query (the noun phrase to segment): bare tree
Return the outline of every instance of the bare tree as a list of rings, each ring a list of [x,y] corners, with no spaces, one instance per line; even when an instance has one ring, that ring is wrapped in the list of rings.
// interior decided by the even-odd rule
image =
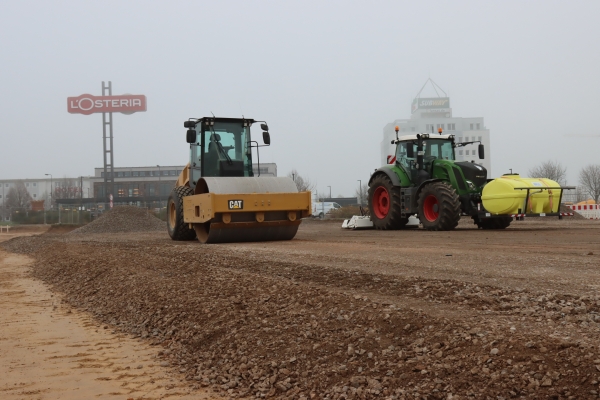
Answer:
[[[24,181],[17,181],[14,186],[9,189],[7,196],[6,203],[7,207],[24,209],[28,208],[29,204],[32,199],[23,182]]]
[[[561,185],[566,185],[566,167],[563,167],[558,161],[554,161],[550,160],[542,163],[529,170],[530,177],[537,178],[547,178],[553,180],[557,182]]]
[[[301,176],[297,171],[298,170],[294,169],[290,172],[289,172],[287,176],[293,179],[298,189],[298,191],[311,191],[315,188],[315,184],[312,183],[309,178]]]
[[[600,165],[589,165],[581,169],[579,176],[579,182],[583,190],[584,190],[597,204],[600,198]]]
[[[364,206],[368,204],[368,184],[365,183],[360,185],[360,186],[355,192],[356,197],[359,204]]]

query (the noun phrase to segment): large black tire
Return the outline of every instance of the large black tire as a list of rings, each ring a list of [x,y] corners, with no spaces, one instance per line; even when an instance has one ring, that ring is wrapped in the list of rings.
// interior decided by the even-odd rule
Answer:
[[[443,182],[435,182],[425,186],[419,193],[418,202],[418,217],[424,229],[435,231],[444,231],[454,229],[458,224],[461,217],[460,202],[459,198],[454,188]]]
[[[492,229],[505,229],[510,225],[512,221],[512,217],[507,216],[505,217],[498,217],[479,220],[477,217],[474,222],[478,227],[478,228],[487,230]]]
[[[375,228],[379,230],[395,230],[404,228],[408,221],[408,217],[402,219],[401,212],[401,195],[400,188],[393,185],[389,177],[383,174],[379,174],[374,178],[369,187],[368,196],[368,200],[371,219]]]
[[[193,190],[187,186],[178,186],[173,189],[168,199],[167,212],[167,226],[170,237],[174,240],[183,241],[196,239],[196,233],[194,229],[190,229],[186,223],[184,223],[183,214],[183,198],[186,196],[193,195]]]

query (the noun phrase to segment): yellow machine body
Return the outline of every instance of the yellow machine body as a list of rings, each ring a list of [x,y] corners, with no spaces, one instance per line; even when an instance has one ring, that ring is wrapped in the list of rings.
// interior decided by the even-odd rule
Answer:
[[[500,215],[524,213],[554,213],[559,212],[560,202],[562,189],[558,183],[552,180],[544,178],[522,178],[517,174],[505,175],[486,184],[482,193],[482,201],[483,205],[488,212],[496,215]],[[529,191],[525,189],[530,187]]]
[[[255,241],[289,240],[294,237],[303,218],[310,216],[312,207],[310,191],[298,192],[295,183],[289,178],[260,177],[206,177],[200,179],[195,189],[195,194],[183,197],[183,222],[196,232],[197,239],[203,243],[213,243]]]
[[[233,223],[243,214],[252,214],[254,220],[258,223],[265,222],[265,214],[268,220],[269,213],[285,211],[285,217],[290,223],[310,215],[306,207],[310,205],[310,192],[299,192],[297,193],[250,193],[228,194],[219,194],[209,193],[184,197],[184,222],[191,224],[196,223],[204,223],[216,218],[226,224]]]

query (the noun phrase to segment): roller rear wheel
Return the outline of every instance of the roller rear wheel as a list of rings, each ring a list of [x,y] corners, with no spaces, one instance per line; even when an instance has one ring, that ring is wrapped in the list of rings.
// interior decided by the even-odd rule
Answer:
[[[167,226],[170,237],[174,240],[182,241],[187,240],[194,240],[196,237],[196,233],[194,229],[190,229],[183,219],[183,199],[185,196],[194,195],[193,190],[187,186],[178,186],[173,189],[168,199],[167,214]]]

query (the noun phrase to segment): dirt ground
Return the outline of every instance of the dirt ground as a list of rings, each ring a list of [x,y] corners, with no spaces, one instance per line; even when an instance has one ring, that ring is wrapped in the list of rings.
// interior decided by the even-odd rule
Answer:
[[[220,399],[221,397],[205,390],[200,391],[191,389],[184,383],[180,373],[160,364],[156,359],[157,349],[123,334],[115,332],[92,318],[89,314],[62,304],[59,294],[55,296],[43,282],[30,276],[30,268],[34,260],[26,256],[0,250],[0,365],[0,399],[71,399],[75,400],[96,398],[127,399],[139,398],[150,399]],[[21,227],[0,235],[0,243],[18,237],[27,237],[46,232],[48,226]],[[67,233],[74,228],[68,227],[53,227],[52,233]]]
[[[410,399],[502,399],[517,398],[584,399],[600,397],[600,225],[597,221],[529,219],[501,231],[479,231],[466,221],[452,232],[400,231],[341,231],[339,222],[304,221],[295,239],[286,242],[201,245],[196,242],[172,242],[164,232],[83,234],[49,233],[28,238],[17,238],[3,243],[4,250],[35,258],[30,275],[50,285],[57,299],[36,300],[36,294],[19,286],[0,288],[16,295],[2,295],[5,308],[11,310],[21,301],[24,306],[55,312],[58,319],[87,321],[89,331],[109,337],[66,338],[60,354],[67,354],[67,343],[85,342],[85,353],[109,344],[131,343],[131,353],[110,349],[111,353],[132,354],[117,367],[148,374],[134,384],[171,380],[194,396],[207,387],[227,398],[345,399],[362,398]],[[4,322],[0,329],[4,375],[13,376],[12,387],[20,381],[3,360],[23,358],[5,353],[8,340],[25,340],[24,325],[7,334]],[[27,344],[32,354],[49,351],[39,344],[55,340],[37,337]],[[116,384],[124,394],[118,370],[100,384]],[[0,280],[19,285],[9,267]],[[16,395],[35,388],[3,389],[17,398],[35,398]],[[103,385],[99,393],[117,393],[116,389]],[[67,391],[77,384],[64,381],[61,390]],[[91,358],[109,360],[97,351]],[[143,393],[132,391],[131,398],[143,397]],[[168,396],[157,391],[147,397]],[[148,366],[165,366],[153,372]],[[22,257],[3,252],[2,257]]]

